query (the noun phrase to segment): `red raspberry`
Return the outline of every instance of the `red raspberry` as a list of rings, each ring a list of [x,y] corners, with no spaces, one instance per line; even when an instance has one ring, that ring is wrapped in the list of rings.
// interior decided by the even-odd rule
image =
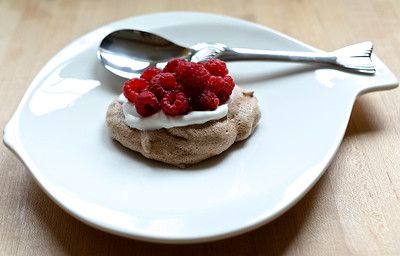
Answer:
[[[166,95],[167,91],[163,89],[164,88],[160,85],[156,84],[151,84],[149,88],[149,92],[150,91],[156,96],[158,100],[160,100]]]
[[[214,110],[218,107],[219,103],[219,99],[218,98],[214,93],[209,90],[204,90],[201,94],[196,96],[192,98],[191,99],[192,108],[195,110],[201,110],[199,111],[206,110]]]
[[[164,66],[163,72],[174,73],[176,73],[177,67],[182,63],[186,62],[186,60],[180,58],[177,58],[170,60],[165,67]]]
[[[146,117],[151,115],[159,111],[160,107],[160,106],[159,102],[157,98],[152,92],[148,91],[144,91],[139,94],[136,99],[135,104],[136,110],[141,116]]]
[[[154,76],[151,81],[151,84],[157,84],[161,85],[164,89],[170,91],[175,90],[178,88],[178,84],[173,74],[171,73],[161,73]]]
[[[152,66],[154,67],[150,67],[145,70],[140,77],[144,79],[149,82],[150,82],[153,77],[158,74],[162,72],[162,70],[158,69],[159,68]]]
[[[218,59],[211,59],[204,63],[205,68],[208,70],[211,75],[216,76],[222,76],[222,77],[228,74],[228,71],[226,63]]]
[[[233,78],[229,75],[225,75],[227,76],[224,76],[224,80],[228,82],[229,83],[229,87],[232,91],[234,89],[235,85]]]
[[[185,90],[186,95],[190,97],[200,94],[204,90],[206,89],[208,81],[211,75],[204,66],[198,63],[192,62],[183,62],[178,66],[176,74],[177,81],[181,83],[181,84]]]
[[[126,81],[123,87],[123,93],[126,98],[131,102],[135,102],[136,99],[139,93],[145,88],[149,86],[149,83],[145,80],[142,78],[134,78],[127,81]]]
[[[184,93],[184,92],[179,91],[175,91],[175,92],[168,93],[161,101],[161,109],[168,115],[172,116],[185,114],[189,112],[189,101]]]
[[[235,85],[233,80],[231,76],[227,75],[223,77],[217,76],[211,76],[208,82],[208,89],[217,95],[220,104],[224,104],[229,98],[233,90]]]
[[[156,95],[158,99],[162,99],[166,94],[167,92],[171,92],[177,90],[183,90],[180,84],[178,84],[173,74],[169,73],[161,73],[154,76],[151,81],[151,91]]]

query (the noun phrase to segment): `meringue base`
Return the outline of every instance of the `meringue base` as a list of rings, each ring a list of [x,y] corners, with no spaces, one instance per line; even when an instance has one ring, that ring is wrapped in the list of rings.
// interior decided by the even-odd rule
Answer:
[[[156,160],[182,168],[202,161],[213,156],[218,155],[225,151],[235,142],[243,140],[249,137],[255,129],[257,124],[261,117],[261,113],[258,104],[257,98],[253,96],[253,92],[246,92],[236,86],[233,98],[229,104],[228,114],[224,117],[218,120],[209,121],[203,124],[198,124],[181,127],[166,128],[154,130],[139,130],[126,125],[121,103],[116,98],[109,106],[106,116],[106,121],[110,135],[124,146],[132,150],[140,153],[147,158]]]

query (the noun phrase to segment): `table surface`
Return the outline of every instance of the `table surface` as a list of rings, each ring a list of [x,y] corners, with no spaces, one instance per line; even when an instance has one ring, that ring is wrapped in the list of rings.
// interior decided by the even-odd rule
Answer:
[[[77,220],[61,209],[41,190],[23,164],[1,143],[0,148],[0,255],[161,255],[373,255],[399,255],[400,248],[400,89],[365,94],[356,100],[344,139],[334,159],[320,180],[302,200],[276,220],[257,229],[235,237],[213,242],[184,245],[169,245],[144,242],[123,238],[97,230]],[[374,51],[396,76],[400,78],[400,0],[300,0],[294,1],[262,0],[242,1],[238,0],[224,1],[211,0],[199,1],[171,0],[136,1],[110,0],[56,0],[0,0],[0,103],[0,128],[4,128],[36,74],[51,57],[73,40],[101,26],[120,19],[147,13],[166,11],[199,11],[226,15],[252,21],[281,32],[320,49],[332,50],[358,42],[369,40],[375,44]]]

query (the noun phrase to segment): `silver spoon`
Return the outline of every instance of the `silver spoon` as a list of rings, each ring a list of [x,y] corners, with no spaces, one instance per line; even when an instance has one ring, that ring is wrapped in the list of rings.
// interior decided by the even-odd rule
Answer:
[[[371,58],[373,46],[371,42],[365,42],[353,45],[331,52],[308,52],[274,51],[237,48],[231,48],[225,45],[218,43],[200,43],[188,48],[180,46],[155,34],[138,30],[118,30],[107,35],[102,41],[99,47],[98,55],[105,68],[117,75],[126,78],[138,77],[146,68],[153,66],[160,68],[164,67],[168,61],[174,58],[181,58],[190,61],[200,62],[215,58],[225,61],[242,61],[246,60],[269,61],[283,61],[309,63],[322,64],[354,72],[370,74],[376,73]]]

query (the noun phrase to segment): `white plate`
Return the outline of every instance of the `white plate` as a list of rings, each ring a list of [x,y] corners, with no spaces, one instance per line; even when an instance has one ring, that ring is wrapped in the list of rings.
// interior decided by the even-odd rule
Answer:
[[[375,76],[357,75],[329,69],[315,69],[305,65],[264,62],[228,63],[229,68],[238,85],[247,90],[254,90],[262,112],[262,118],[256,131],[247,141],[233,145],[231,149],[219,156],[184,170],[145,159],[140,155],[125,149],[110,139],[106,130],[105,115],[108,105],[120,92],[124,80],[116,77],[103,68],[97,59],[96,50],[102,38],[112,31],[124,28],[134,28],[156,32],[180,44],[189,46],[199,42],[220,42],[235,47],[268,49],[315,51],[311,47],[264,27],[238,19],[199,13],[178,12],[154,14],[130,18],[100,28],[82,37],[69,45],[49,61],[33,81],[17,110],[5,129],[4,143],[17,154],[26,165],[38,183],[51,198],[73,216],[95,227],[115,234],[142,240],[170,243],[182,243],[208,241],[236,235],[260,226],[276,218],[302,197],[320,177],[333,157],[344,135],[355,98],[363,92],[393,88],[397,86],[397,80],[377,57],[373,56],[377,71]]]

